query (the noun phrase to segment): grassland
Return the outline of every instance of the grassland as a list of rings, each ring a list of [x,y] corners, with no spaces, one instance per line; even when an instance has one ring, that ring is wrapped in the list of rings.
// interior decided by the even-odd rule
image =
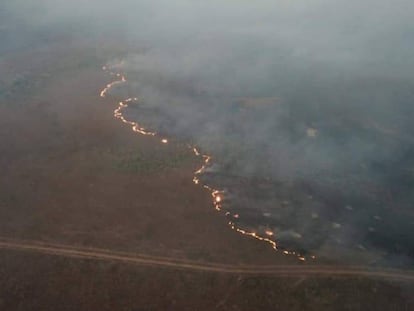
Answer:
[[[63,41],[37,51],[16,53],[2,60],[3,79],[12,82],[3,88],[0,109],[0,236],[6,237],[68,244],[224,263],[285,264],[299,264],[296,259],[277,254],[267,245],[242,236],[230,230],[224,217],[220,217],[212,207],[210,194],[191,182],[193,172],[201,164],[184,145],[176,144],[162,145],[156,140],[134,134],[129,128],[113,118],[114,99],[99,99],[99,90],[111,80],[100,69],[106,59],[123,53],[118,44],[106,44],[98,53],[93,47],[100,42],[79,42],[68,47]],[[152,268],[5,250],[0,250],[0,310],[296,310],[413,310],[412,285],[362,278],[334,279],[253,277],[177,271],[173,269]]]

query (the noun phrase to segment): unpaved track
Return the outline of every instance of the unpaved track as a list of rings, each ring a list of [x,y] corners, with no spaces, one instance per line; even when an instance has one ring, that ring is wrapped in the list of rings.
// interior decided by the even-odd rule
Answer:
[[[192,271],[221,273],[243,275],[297,277],[351,277],[360,276],[414,282],[414,272],[409,270],[386,269],[378,270],[367,267],[299,264],[295,265],[233,265],[214,263],[192,261],[183,259],[153,256],[144,254],[120,252],[102,249],[79,247],[60,244],[54,244],[32,241],[17,240],[5,238],[0,238],[0,249],[7,249],[30,252],[34,252],[64,257],[97,260],[164,268],[168,268]]]

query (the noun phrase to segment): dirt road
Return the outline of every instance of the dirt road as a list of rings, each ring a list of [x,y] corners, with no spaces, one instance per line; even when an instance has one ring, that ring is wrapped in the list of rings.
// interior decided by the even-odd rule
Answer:
[[[16,240],[5,238],[0,238],[0,249],[9,249],[30,252],[34,252],[65,257],[117,262],[120,263],[167,268],[195,271],[245,275],[262,275],[292,277],[350,277],[361,276],[396,280],[414,282],[414,272],[408,270],[386,269],[375,269],[367,267],[349,266],[309,265],[304,264],[298,265],[267,265],[263,266],[249,265],[228,265],[219,263],[192,261],[178,258],[160,257],[143,254],[121,252],[102,249],[79,247],[60,244],[50,244],[37,241],[28,241]]]

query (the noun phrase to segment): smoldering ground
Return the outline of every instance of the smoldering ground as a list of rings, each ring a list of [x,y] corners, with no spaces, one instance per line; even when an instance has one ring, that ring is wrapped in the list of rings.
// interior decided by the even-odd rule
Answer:
[[[172,1],[152,1],[88,2],[76,1],[70,4],[42,1],[48,15],[29,13],[30,4],[16,1],[11,11],[31,25],[72,25],[76,21],[91,33],[100,34],[112,28],[130,40],[148,47],[145,53],[127,55],[119,69],[128,75],[129,84],[116,92],[140,97],[139,103],[127,110],[127,117],[137,120],[145,126],[194,143],[213,155],[218,168],[215,176],[204,176],[210,181],[229,189],[234,198],[227,208],[240,214],[240,224],[252,228],[271,228],[282,246],[327,255],[334,251],[339,256],[355,252],[377,262],[410,262],[414,254],[414,237],[411,233],[414,225],[412,186],[414,182],[413,142],[414,58],[414,23],[411,18],[414,4],[408,1],[274,1],[211,1],[207,2],[176,0]]]

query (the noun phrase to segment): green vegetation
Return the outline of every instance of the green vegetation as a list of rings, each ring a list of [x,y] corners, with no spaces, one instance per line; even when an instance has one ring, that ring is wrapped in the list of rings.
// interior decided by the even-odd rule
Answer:
[[[78,73],[79,69],[92,68],[100,68],[101,65],[105,63],[106,59],[97,55],[94,50],[83,50],[81,49],[63,60],[61,59],[51,61],[40,68],[35,68],[28,71],[9,73],[0,77],[0,103],[7,104],[11,103],[15,106],[23,101],[22,100],[35,95],[39,92],[53,79],[57,76],[64,74]]]
[[[13,79],[7,84],[2,84],[0,87],[0,100],[4,99],[5,100],[10,100],[14,97],[20,97],[31,94],[36,88],[40,86],[42,79],[37,79],[28,74],[22,74],[24,75],[19,75]]]
[[[155,152],[154,154],[150,154],[139,151],[137,152],[129,152],[121,156],[115,160],[115,168],[123,171],[137,173],[141,173],[148,174],[160,171],[179,168],[189,161],[191,161],[193,158],[192,154],[188,152],[171,153],[167,155],[161,152]]]

